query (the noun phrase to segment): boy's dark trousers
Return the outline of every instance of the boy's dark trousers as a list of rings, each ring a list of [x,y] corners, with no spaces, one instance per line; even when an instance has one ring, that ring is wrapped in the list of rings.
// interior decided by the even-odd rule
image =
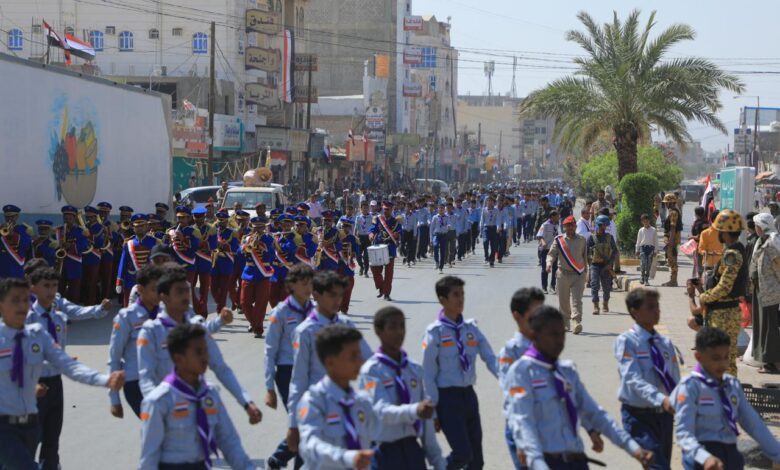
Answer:
[[[497,255],[499,251],[499,244],[497,226],[486,226],[486,238],[489,244],[490,250],[488,260],[492,266]],[[500,260],[500,254],[499,257]]]
[[[448,245],[447,252],[447,262],[450,263],[454,262],[455,259],[457,246],[456,247],[457,236],[455,230],[449,230],[447,234]]]
[[[138,380],[124,382],[123,391],[127,402],[130,406],[136,416],[140,418],[141,408],[141,404],[143,397]]]
[[[468,249],[469,240],[470,234],[465,231],[458,235],[457,240],[457,255],[459,262],[463,259]]]
[[[419,443],[417,437],[407,437],[391,442],[384,442],[380,444],[375,452],[371,465],[371,470],[427,470],[424,452]]]
[[[0,468],[9,469],[37,469],[38,465],[35,461],[35,452],[40,436],[40,429],[38,420],[34,417],[31,421],[23,424],[12,424],[5,422],[0,423]]]
[[[40,425],[40,443],[39,462],[42,470],[57,470],[59,466],[59,440],[63,424],[64,402],[62,380],[60,375],[48,377],[41,377],[38,382],[48,387],[45,395],[37,400]]]
[[[404,259],[406,263],[411,264],[412,261],[416,261],[416,241],[414,235],[414,231],[403,231],[403,237],[402,239],[404,247]]]
[[[472,254],[475,254],[476,242],[477,239],[479,235],[479,223],[477,222],[472,222],[471,225],[471,242],[470,246]]]
[[[361,256],[358,257],[358,261],[360,268],[360,274],[366,274],[369,270],[368,252],[367,249],[371,244],[368,234],[364,235],[358,235],[359,244],[361,249]]]
[[[430,238],[430,229],[429,225],[421,225],[417,227],[419,228],[418,237],[416,255],[417,253],[417,259],[426,258],[427,260],[427,255],[429,246]]]
[[[729,444],[711,441],[704,441],[700,442],[709,453],[716,457],[723,462],[725,470],[744,470],[744,459],[737,448],[736,444]],[[685,470],[702,470],[703,466],[695,462],[691,456],[683,456],[683,466]]]
[[[283,404],[286,411],[289,395],[289,386],[292,374],[292,365],[277,365],[275,375],[275,383]],[[303,463],[298,454],[289,450],[286,439],[284,439],[278,446],[269,459],[273,459],[273,463],[281,467],[286,466],[289,461],[295,458],[295,469],[299,469]]]
[[[668,413],[652,408],[637,408],[623,404],[621,408],[621,416],[624,429],[631,435],[641,447],[654,453],[654,462],[650,468],[654,470],[671,470],[671,457],[673,442],[673,431],[674,417]]]
[[[447,458],[447,470],[453,470],[467,468],[471,470],[481,470],[484,465],[482,446],[482,431],[478,400],[473,387],[455,387],[439,388],[439,400],[436,408],[442,430],[452,450],[451,454]]]

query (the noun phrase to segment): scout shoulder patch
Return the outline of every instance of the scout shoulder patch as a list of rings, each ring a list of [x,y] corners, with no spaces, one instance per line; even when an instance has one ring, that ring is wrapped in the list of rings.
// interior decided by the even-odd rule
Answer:
[[[365,412],[362,410],[358,410],[357,415],[358,420],[362,423],[363,422],[365,422],[366,418]]]
[[[41,350],[40,345],[37,343],[33,343],[31,347],[31,351],[34,353],[39,353]],[[59,343],[55,343],[55,346],[59,345],[57,344]]]
[[[727,250],[723,256],[723,264],[729,267],[736,266],[739,262],[741,265],[741,256],[736,252],[732,250]]]

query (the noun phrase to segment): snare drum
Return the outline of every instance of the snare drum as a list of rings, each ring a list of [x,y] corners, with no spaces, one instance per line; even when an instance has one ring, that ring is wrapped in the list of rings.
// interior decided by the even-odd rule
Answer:
[[[378,245],[369,246],[368,249],[369,266],[384,266],[389,264],[389,248],[387,244],[382,244]]]

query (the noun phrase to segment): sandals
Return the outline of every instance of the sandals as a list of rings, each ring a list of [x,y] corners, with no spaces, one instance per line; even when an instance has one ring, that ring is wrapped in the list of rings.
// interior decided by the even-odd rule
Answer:
[[[761,374],[776,374],[780,373],[780,369],[775,365],[771,363],[767,363],[762,366],[762,367],[758,369],[758,373]]]

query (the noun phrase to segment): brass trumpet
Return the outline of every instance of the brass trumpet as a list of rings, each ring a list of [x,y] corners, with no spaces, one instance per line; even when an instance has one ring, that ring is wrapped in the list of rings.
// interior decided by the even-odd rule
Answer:
[[[130,220],[124,220],[120,222],[120,228],[124,231],[126,231],[130,230],[131,224]]]
[[[0,236],[5,237],[6,237],[12,233],[15,227],[15,223],[10,221],[3,224],[0,228]]]

